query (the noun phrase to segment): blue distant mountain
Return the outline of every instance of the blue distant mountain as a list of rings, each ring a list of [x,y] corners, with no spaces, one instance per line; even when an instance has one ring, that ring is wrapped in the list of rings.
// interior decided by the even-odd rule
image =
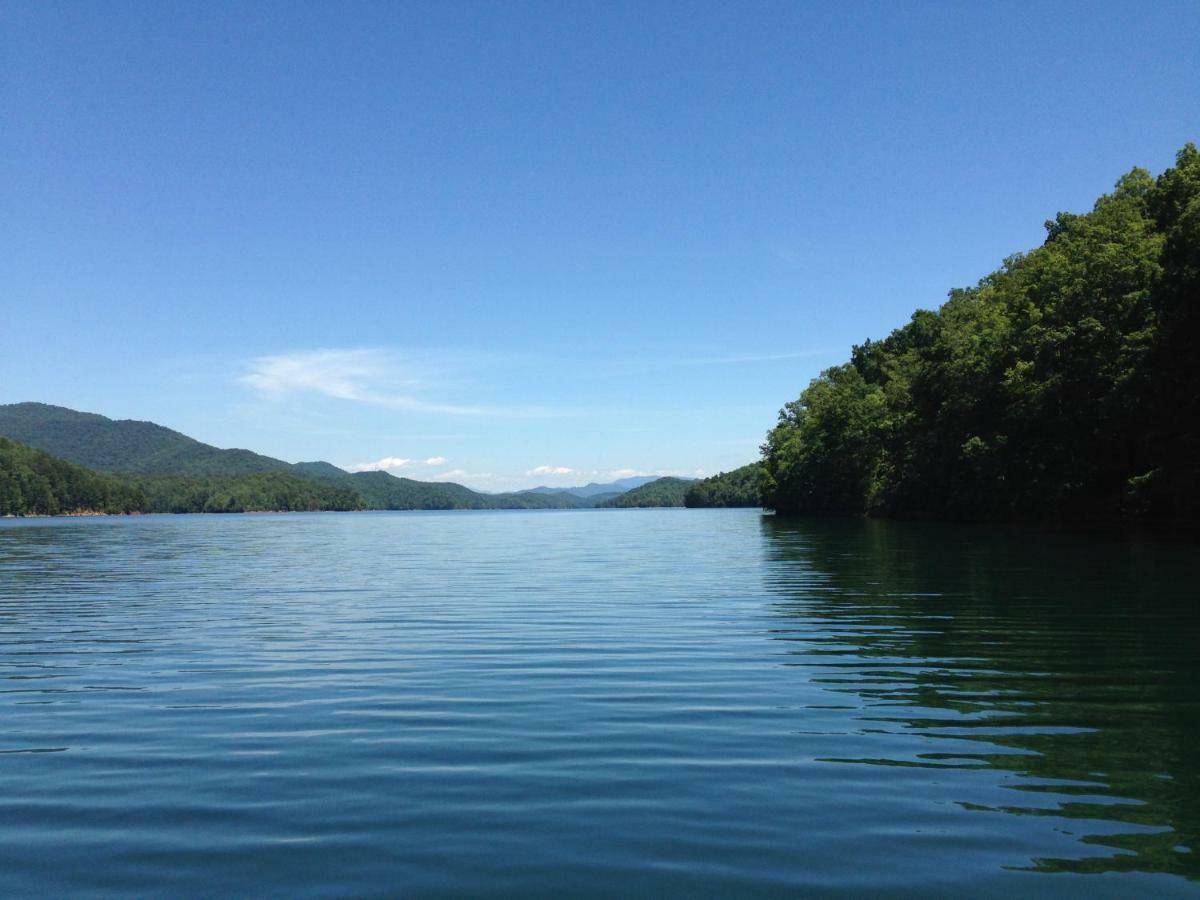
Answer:
[[[594,482],[581,486],[556,488],[558,487],[539,486],[519,493],[557,494],[572,494],[579,497],[588,498],[603,494],[619,494],[656,480],[661,476],[632,476],[605,483],[598,483]]]

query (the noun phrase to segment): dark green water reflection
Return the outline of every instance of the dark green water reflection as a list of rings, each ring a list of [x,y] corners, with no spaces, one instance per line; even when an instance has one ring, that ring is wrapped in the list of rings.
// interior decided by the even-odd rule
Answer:
[[[918,737],[905,754],[830,758],[833,762],[936,769],[989,768],[1011,773],[1008,800],[983,805],[963,793],[961,807],[982,814],[1048,818],[1082,844],[1071,856],[1039,855],[1027,864],[1036,872],[1157,872],[1200,879],[1200,608],[1194,547],[999,529],[859,521],[798,521],[762,519],[770,560],[768,581],[781,621],[777,638],[801,643],[793,664],[804,667],[833,695],[852,695],[865,731]]]

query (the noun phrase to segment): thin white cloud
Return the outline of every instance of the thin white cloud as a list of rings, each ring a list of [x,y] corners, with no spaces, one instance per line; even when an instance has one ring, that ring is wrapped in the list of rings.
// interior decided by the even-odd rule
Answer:
[[[428,457],[423,461],[425,466],[438,466],[445,465],[447,461],[446,457],[440,456]]]
[[[569,467],[561,466],[541,465],[528,470],[526,474],[530,476],[540,476],[544,475],[561,476],[573,474],[575,470]]]

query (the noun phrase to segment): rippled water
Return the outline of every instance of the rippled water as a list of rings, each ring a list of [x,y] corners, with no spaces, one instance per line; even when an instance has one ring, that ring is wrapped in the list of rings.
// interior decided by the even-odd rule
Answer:
[[[1029,532],[870,522],[787,522],[748,511],[631,511],[214,516],[3,522],[0,538],[0,895],[81,893],[154,895],[595,894],[1152,895],[1200,895],[1200,556],[1194,547],[1042,535]]]

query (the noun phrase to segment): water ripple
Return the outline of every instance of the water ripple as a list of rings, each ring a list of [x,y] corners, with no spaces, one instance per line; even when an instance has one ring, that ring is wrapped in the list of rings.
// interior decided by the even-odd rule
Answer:
[[[1194,596],[1200,564],[1190,549],[985,529],[863,522],[784,522],[746,510],[146,517],[0,524],[0,886],[3,896],[96,895],[679,894],[1017,895],[1197,895],[1200,879],[1200,628]]]

